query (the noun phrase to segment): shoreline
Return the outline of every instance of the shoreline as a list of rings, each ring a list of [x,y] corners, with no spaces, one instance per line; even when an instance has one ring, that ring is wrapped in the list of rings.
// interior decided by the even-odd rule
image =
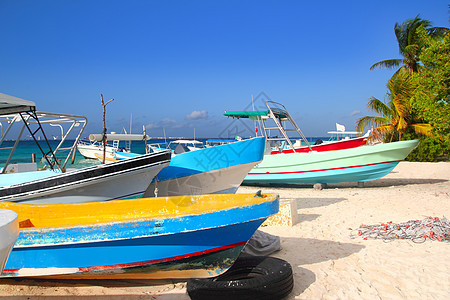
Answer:
[[[361,188],[355,183],[329,184],[324,190],[316,190],[310,185],[267,187],[241,186],[237,193],[253,193],[260,189],[264,193],[278,193],[282,199],[296,199],[298,220],[294,226],[264,226],[260,230],[280,237],[282,250],[271,255],[286,260],[291,264],[294,274],[294,288],[288,299],[450,299],[450,264],[448,242],[428,241],[418,245],[408,240],[397,240],[390,242],[350,237],[351,230],[358,228],[362,224],[379,224],[387,222],[399,223],[429,217],[450,217],[450,162],[433,163],[401,162],[390,174],[378,180],[367,182]],[[124,299],[190,299],[186,292],[186,282],[135,280],[52,280],[23,279],[0,279],[0,297],[23,297],[82,298],[86,297]]]

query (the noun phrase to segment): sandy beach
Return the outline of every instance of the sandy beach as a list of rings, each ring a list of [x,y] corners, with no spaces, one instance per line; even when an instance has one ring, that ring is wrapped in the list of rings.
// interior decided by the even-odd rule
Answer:
[[[427,241],[420,244],[407,240],[384,241],[350,237],[350,233],[362,224],[378,224],[387,222],[400,223],[412,220],[420,220],[429,216],[450,218],[450,163],[421,163],[401,162],[389,175],[381,179],[365,183],[364,187],[358,187],[356,183],[330,184],[326,189],[316,190],[310,185],[274,187],[240,187],[237,193],[253,193],[260,189],[266,193],[278,193],[282,199],[295,199],[297,205],[298,221],[294,226],[265,226],[261,230],[280,237],[282,250],[272,255],[290,262],[294,273],[294,289],[287,299],[450,299],[450,246],[449,242]],[[185,282],[114,280],[110,281],[92,280],[56,280],[2,279],[0,283],[0,296],[25,298],[30,297],[58,298],[62,296],[117,299],[188,299]]]

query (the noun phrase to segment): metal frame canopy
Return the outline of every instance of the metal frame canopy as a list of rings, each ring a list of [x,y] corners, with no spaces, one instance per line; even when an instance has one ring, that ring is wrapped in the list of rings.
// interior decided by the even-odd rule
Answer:
[[[276,146],[280,149],[286,146],[294,150],[294,147],[290,137],[288,136],[288,132],[296,132],[309,148],[312,152],[311,146],[305,136],[287,110],[282,104],[274,101],[266,101],[267,110],[247,111],[225,111],[224,116],[235,118],[237,119],[242,118],[247,118],[251,120],[262,121],[260,125],[264,131],[264,135],[268,141],[278,142]],[[265,123],[270,120],[273,121],[271,125]]]
[[[19,113],[24,112],[34,111],[36,110],[35,103],[31,101],[26,100],[12,96],[1,93],[0,94],[0,114],[2,115]]]
[[[43,159],[51,169],[64,169],[71,156],[73,162],[75,157],[76,145],[87,123],[87,119],[83,116],[42,112],[37,112],[36,107],[34,102],[26,100],[0,93],[0,126],[3,121],[7,126],[6,130],[3,130],[3,124],[1,127],[0,146],[0,150],[10,150],[8,158],[2,167],[4,168],[0,173],[5,173],[14,153],[23,134],[25,129],[28,131],[43,155]],[[42,125],[47,124],[51,126],[60,126],[62,135],[60,142],[53,151]],[[15,139],[15,144],[11,147],[6,147],[2,145],[11,129],[17,123],[23,123]],[[62,147],[63,143],[67,140],[69,133],[76,127],[82,125],[72,146],[68,147]],[[70,151],[61,165],[57,160],[56,155],[57,151]],[[63,129],[62,124],[69,124],[66,133],[63,133]],[[36,134],[41,133],[44,141],[40,141]],[[45,144],[48,151],[43,148],[41,144]]]
[[[264,119],[265,116],[266,118],[270,117],[270,110],[261,110],[257,111],[225,111],[224,116],[240,119],[238,118],[248,118],[252,120]],[[286,114],[279,112],[274,112],[274,115],[278,118],[285,119],[287,118]]]

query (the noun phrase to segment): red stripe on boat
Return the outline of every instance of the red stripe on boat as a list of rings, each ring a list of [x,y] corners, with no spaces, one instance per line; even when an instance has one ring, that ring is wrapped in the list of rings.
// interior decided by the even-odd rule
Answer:
[[[203,251],[197,252],[166,258],[146,261],[140,262],[130,263],[111,265],[100,266],[84,267],[79,268],[80,271],[93,271],[109,269],[119,269],[126,268],[137,267],[145,265],[160,263],[182,259],[191,257],[205,254],[219,251],[235,247],[246,244],[246,241],[241,242],[229,245],[211,249]]]
[[[374,165],[383,164],[388,163],[399,162],[402,160],[395,160],[397,161],[392,161],[376,163],[363,165],[350,166],[344,167],[334,168],[315,170],[302,171],[286,172],[276,172],[256,173],[248,173],[248,175],[258,175],[277,174],[291,174],[302,173],[315,172],[328,171],[335,170],[352,168],[369,166]]]

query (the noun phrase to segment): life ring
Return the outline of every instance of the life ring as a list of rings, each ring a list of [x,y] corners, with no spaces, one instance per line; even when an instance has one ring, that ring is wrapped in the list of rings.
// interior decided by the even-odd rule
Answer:
[[[265,299],[281,299],[287,296],[292,291],[294,283],[291,265],[287,262],[279,258],[260,256],[242,256],[234,263],[231,268],[221,275],[213,278],[189,279],[187,282],[187,292],[192,300],[196,300],[211,299],[216,300]]]

